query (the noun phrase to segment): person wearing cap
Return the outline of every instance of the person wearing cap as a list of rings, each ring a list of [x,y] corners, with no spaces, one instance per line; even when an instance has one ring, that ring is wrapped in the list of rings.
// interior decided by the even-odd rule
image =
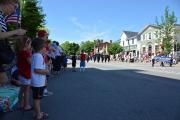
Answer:
[[[44,55],[43,55],[46,65],[46,67],[48,67],[50,63],[50,59],[49,61],[48,57],[49,45],[48,40],[48,36],[49,34],[45,31],[47,30],[39,30],[38,33],[38,38],[39,38],[45,41],[45,46],[44,46],[46,51]],[[46,75],[46,85],[44,91],[44,96],[48,96],[53,95],[53,92],[48,91],[47,88],[47,83],[48,85],[47,80],[49,76],[50,75]]]

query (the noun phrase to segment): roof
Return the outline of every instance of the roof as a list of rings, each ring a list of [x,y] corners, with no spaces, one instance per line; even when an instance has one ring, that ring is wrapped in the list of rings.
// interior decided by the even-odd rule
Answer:
[[[157,28],[157,29],[160,28],[156,25],[147,25],[147,27],[146,25],[144,29],[143,27],[143,29],[140,33],[139,31],[139,35],[143,33],[145,31],[150,27]]]
[[[128,39],[129,38],[135,36],[139,35],[138,34],[138,32],[127,31],[123,31],[123,33],[125,33]]]
[[[140,35],[138,33],[138,35],[131,37],[127,38],[130,39],[134,39],[132,38],[139,40],[140,39]]]
[[[180,26],[180,24],[175,24],[175,26]]]

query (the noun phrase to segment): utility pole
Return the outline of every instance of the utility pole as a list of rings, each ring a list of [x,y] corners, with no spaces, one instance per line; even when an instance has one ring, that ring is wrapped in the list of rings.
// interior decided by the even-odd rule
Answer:
[[[129,52],[128,50],[129,58],[129,63],[131,58],[130,47],[130,41],[129,43],[130,39],[126,39],[128,40]]]

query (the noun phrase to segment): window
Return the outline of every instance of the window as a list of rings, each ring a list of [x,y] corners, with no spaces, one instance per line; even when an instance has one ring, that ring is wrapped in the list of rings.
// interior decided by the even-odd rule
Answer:
[[[149,45],[148,48],[148,53],[152,53],[152,45]]]
[[[159,45],[155,45],[155,51],[156,53],[159,52]]]
[[[145,33],[143,36],[143,40],[145,40]]]
[[[132,38],[132,44],[134,44],[134,38]]]
[[[149,33],[149,39],[153,38],[151,37],[151,33]]]
[[[143,55],[146,51],[146,48],[144,46],[143,49]]]
[[[158,38],[158,31],[156,31],[155,34],[156,38]]]

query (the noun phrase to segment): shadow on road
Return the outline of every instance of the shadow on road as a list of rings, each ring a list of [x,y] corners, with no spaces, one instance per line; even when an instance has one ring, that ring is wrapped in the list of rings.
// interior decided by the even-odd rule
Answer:
[[[180,81],[176,79],[173,79],[144,74],[138,70],[103,70],[91,68],[87,68],[85,72],[79,72],[79,68],[75,73],[69,68],[62,72],[58,75],[54,75],[50,77],[49,84],[49,90],[54,92],[54,95],[47,97],[42,100],[42,109],[50,114],[49,120],[180,120]],[[25,112],[24,114],[21,112],[15,112],[13,113],[8,113],[4,114],[1,120],[28,120],[32,119],[32,112]]]

